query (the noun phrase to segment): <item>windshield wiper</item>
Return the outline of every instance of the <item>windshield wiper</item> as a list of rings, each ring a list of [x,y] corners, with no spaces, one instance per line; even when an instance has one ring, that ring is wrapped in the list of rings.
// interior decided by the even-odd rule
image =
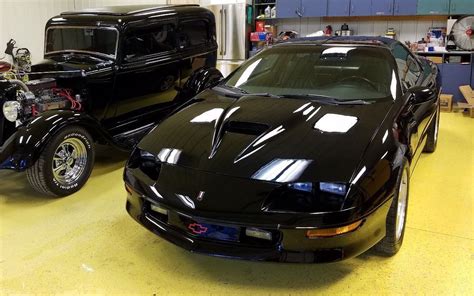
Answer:
[[[372,103],[362,100],[348,100],[338,99],[326,96],[313,94],[298,95],[294,94],[289,94],[287,95],[282,95],[279,97],[285,98],[306,99],[307,99],[318,102],[319,103],[333,105],[367,105]]]
[[[250,96],[263,97],[278,98],[282,98],[281,96],[272,94],[270,93],[245,93],[244,96]]]

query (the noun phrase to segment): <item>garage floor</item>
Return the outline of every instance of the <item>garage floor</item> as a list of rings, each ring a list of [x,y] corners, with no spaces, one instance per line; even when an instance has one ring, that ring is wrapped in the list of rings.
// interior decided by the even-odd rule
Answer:
[[[37,195],[29,188],[24,175],[4,171],[0,173],[0,293],[93,293],[124,294],[139,293],[163,295],[171,294],[194,295],[248,295],[336,293],[424,293],[432,295],[447,294],[470,294],[474,289],[474,222],[473,217],[474,183],[474,120],[461,115],[442,113],[440,140],[437,153],[422,156],[412,181],[407,229],[404,246],[398,255],[392,258],[382,258],[370,253],[341,263],[326,265],[297,265],[247,262],[221,259],[188,253],[158,238],[134,222],[125,212],[125,194],[122,181],[122,166],[126,157],[122,155],[110,156],[110,152],[103,149],[92,177],[84,189],[75,195],[64,199],[50,199]]]

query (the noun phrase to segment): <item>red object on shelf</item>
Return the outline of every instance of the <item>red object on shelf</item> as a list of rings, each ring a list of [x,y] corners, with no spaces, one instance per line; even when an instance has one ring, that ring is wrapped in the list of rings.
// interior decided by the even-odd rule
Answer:
[[[266,37],[268,33],[264,32],[252,32],[250,35],[250,39],[253,43],[254,42],[266,41]]]
[[[256,21],[256,32],[264,32],[265,30],[265,22],[263,21]]]

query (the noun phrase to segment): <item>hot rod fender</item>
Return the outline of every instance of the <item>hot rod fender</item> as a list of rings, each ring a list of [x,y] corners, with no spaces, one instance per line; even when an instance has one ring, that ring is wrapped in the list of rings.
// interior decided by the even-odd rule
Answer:
[[[96,141],[105,141],[109,142],[109,137],[101,128],[99,123],[93,118],[81,112],[66,110],[56,110],[54,111],[48,111],[33,119],[25,125],[18,128],[16,132],[6,141],[0,152],[0,168],[7,168],[22,171],[32,166],[39,157],[47,144],[52,138],[56,134],[64,127],[74,125],[80,126],[88,130]]]
[[[195,71],[184,84],[179,93],[177,99],[184,101],[186,101],[194,97],[206,89],[215,86],[218,82],[222,80],[223,76],[221,72],[218,69],[209,67],[204,67]]]

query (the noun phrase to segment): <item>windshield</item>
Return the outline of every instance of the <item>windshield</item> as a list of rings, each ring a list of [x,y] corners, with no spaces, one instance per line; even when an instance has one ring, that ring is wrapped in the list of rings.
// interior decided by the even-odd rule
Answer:
[[[55,27],[47,29],[46,53],[60,52],[64,51],[98,53],[109,57],[116,58],[116,53],[118,33],[115,29],[109,28],[81,28],[77,27],[73,28],[68,27],[66,28]]]
[[[380,99],[389,97],[396,98],[397,86],[397,80],[390,52],[384,49],[369,47],[352,47],[335,45],[331,46],[305,45],[292,45],[275,47],[267,50],[246,62],[226,80],[225,86],[234,90],[238,89],[244,93],[264,93],[281,96],[302,95],[336,98],[340,100],[369,100]]]

